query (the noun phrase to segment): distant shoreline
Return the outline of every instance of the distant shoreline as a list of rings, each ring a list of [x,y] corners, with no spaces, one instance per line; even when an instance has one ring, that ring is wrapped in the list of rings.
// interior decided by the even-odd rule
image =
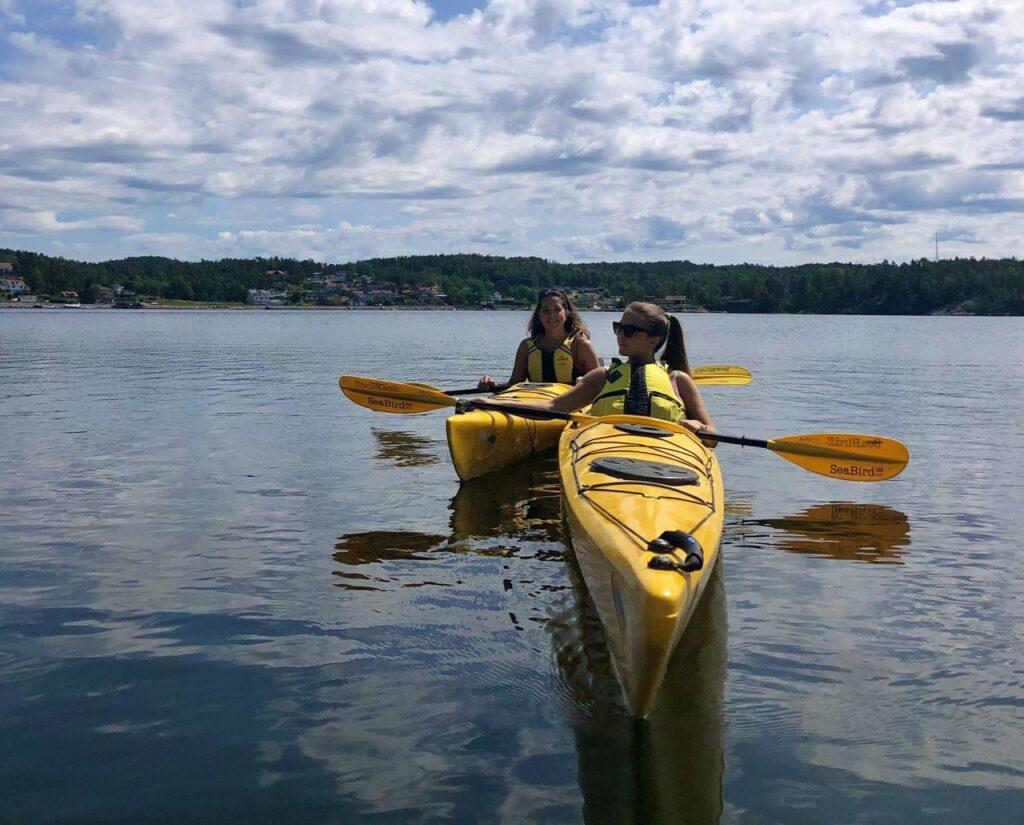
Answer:
[[[141,307],[119,308],[103,304],[90,304],[71,306],[62,304],[15,302],[0,299],[0,310],[29,310],[36,309],[78,311],[97,311],[135,312],[159,310],[204,310],[255,311],[271,310],[368,312],[397,311],[437,312],[464,311],[487,312],[530,312],[530,307],[504,307],[491,309],[469,306],[409,305],[393,306],[362,306],[272,305],[268,306],[230,303],[188,302],[184,301],[153,304],[145,304]],[[878,313],[857,313],[847,312],[831,313],[787,312],[739,313],[722,310],[676,310],[669,314],[680,315],[728,314],[733,315],[818,315],[860,317],[901,317],[885,315]],[[1011,314],[995,315],[971,313],[955,309],[947,311],[937,311],[924,315],[906,315],[902,317],[1019,317]],[[622,308],[612,309],[581,309],[582,312],[620,312]]]
[[[91,304],[69,305],[56,303],[24,302],[15,302],[0,300],[0,309],[23,310],[39,309],[96,310],[104,311],[111,310],[121,312],[128,311],[161,310],[192,310],[273,311],[290,310],[313,311],[485,311],[529,311],[529,307],[513,307],[488,310],[470,306],[407,305],[393,306],[325,306],[305,304],[295,305],[253,305],[237,303],[186,302],[146,303],[139,307],[117,307],[107,304]]]

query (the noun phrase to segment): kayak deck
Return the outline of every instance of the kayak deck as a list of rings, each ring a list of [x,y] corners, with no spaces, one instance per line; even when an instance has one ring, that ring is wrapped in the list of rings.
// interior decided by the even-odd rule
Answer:
[[[629,710],[642,718],[649,711],[663,679],[669,661],[710,578],[717,559],[724,516],[724,493],[717,458],[692,434],[679,426],[631,416],[612,416],[588,424],[570,424],[560,436],[559,463],[568,521],[580,568],[603,625],[611,658]],[[700,570],[652,569],[647,565],[656,554],[647,545],[666,531],[681,531],[694,536],[704,555]],[[684,562],[685,550],[659,550],[676,564]],[[638,428],[631,433],[617,427],[623,424]],[[651,461],[661,469],[651,470]]]
[[[464,412],[456,412],[446,419],[447,440],[453,464],[460,479],[467,480],[524,459],[533,453],[550,448],[556,443],[565,425],[564,420],[536,420],[489,410],[473,409]],[[569,390],[569,385],[554,383],[521,383],[493,396],[492,400],[543,400],[553,398]]]

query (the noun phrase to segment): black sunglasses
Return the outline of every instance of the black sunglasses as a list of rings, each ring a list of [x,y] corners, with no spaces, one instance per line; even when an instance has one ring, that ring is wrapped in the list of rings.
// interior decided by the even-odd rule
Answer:
[[[627,338],[632,337],[635,333],[640,332],[650,335],[654,334],[652,331],[646,328],[626,323],[612,322],[612,327],[615,334],[621,334]]]

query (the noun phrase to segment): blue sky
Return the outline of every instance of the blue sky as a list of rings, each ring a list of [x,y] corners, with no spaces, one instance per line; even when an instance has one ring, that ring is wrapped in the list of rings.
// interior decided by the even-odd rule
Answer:
[[[234,0],[0,0],[0,245],[92,260],[153,253],[187,259],[282,254],[338,262],[372,256],[460,252],[539,256],[562,261],[679,259],[720,263],[901,260],[932,254],[936,232],[943,255],[1024,256],[1024,0],[809,0],[797,5],[765,0],[669,0],[631,3],[582,0]]]

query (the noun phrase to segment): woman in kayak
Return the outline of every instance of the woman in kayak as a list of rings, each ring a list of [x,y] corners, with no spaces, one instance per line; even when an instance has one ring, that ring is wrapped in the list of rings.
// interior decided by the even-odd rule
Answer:
[[[696,385],[690,376],[682,329],[677,320],[652,303],[634,302],[625,309],[620,321],[613,322],[619,352],[626,360],[622,362],[615,361],[609,368],[599,367],[591,370],[570,390],[552,399],[533,402],[506,402],[563,412],[572,412],[591,405],[590,414],[596,416],[627,414],[647,416],[676,422],[695,432],[714,428]],[[660,361],[656,353],[664,346]]]
[[[590,339],[590,334],[568,296],[560,290],[546,289],[540,292],[528,326],[529,336],[520,343],[508,385],[524,382],[573,384],[577,379],[599,366],[599,359]],[[489,374],[479,380],[478,389],[484,391],[494,390],[497,384]]]

